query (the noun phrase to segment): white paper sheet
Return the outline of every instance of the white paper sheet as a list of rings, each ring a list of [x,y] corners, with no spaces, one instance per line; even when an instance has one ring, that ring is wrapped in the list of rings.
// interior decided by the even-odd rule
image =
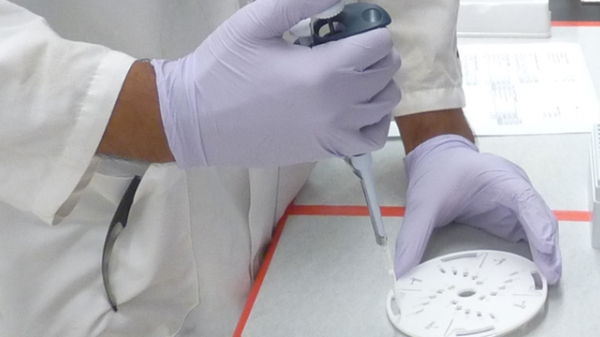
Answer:
[[[470,44],[458,46],[463,70],[463,85],[465,92],[467,105],[464,111],[475,134],[479,136],[496,135],[571,133],[591,132],[592,125],[600,120],[600,111],[597,96],[586,66],[579,44],[561,43],[541,43],[537,44]]]

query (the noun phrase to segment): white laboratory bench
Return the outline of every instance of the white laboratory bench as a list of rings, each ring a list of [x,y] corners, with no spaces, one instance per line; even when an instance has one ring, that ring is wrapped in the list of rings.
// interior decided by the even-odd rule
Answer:
[[[238,328],[235,336],[252,337],[301,337],[404,336],[388,321],[384,301],[392,283],[385,270],[380,247],[376,245],[369,218],[365,215],[364,199],[358,180],[342,160],[329,160],[318,163],[287,215],[281,223]],[[589,134],[561,134],[528,136],[478,137],[477,143],[481,151],[500,155],[521,166],[529,175],[533,184],[558,216],[563,263],[563,278],[558,285],[549,287],[546,308],[529,323],[508,336],[583,337],[600,336],[600,251],[591,248],[588,199],[589,139]],[[402,161],[404,151],[400,139],[391,139],[382,150],[374,153],[374,170],[381,205],[385,207],[384,222],[392,244],[401,225],[407,182]],[[475,249],[503,250],[531,258],[527,243],[510,243],[473,228],[455,224],[435,231],[424,256],[428,259],[453,252]],[[600,27],[553,27],[551,39],[544,42],[580,42],[595,86],[600,87]],[[476,40],[460,40],[464,43],[482,42]]]

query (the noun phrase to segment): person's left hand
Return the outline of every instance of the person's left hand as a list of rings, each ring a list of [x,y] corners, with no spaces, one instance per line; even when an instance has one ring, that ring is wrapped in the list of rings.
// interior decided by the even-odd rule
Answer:
[[[555,284],[560,280],[562,268],[558,236],[558,225],[557,220],[540,195],[535,191],[526,174],[521,168],[505,159],[491,154],[480,153],[475,145],[466,139],[456,135],[443,135],[429,139],[418,146],[405,157],[405,167],[409,182],[405,217],[396,243],[395,270],[397,279],[421,262],[426,245],[434,228],[444,226],[453,222],[465,224],[482,229],[490,233],[511,241],[528,240],[534,261],[547,280],[549,284]]]

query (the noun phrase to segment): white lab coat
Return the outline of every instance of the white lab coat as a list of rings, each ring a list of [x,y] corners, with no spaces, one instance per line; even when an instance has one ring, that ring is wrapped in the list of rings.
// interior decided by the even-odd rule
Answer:
[[[93,156],[133,58],[173,58],[187,54],[246,0],[196,0],[178,1],[156,0],[12,0],[43,17],[49,22],[5,0],[0,0],[0,337],[165,336],[230,336],[235,328],[274,225],[306,180],[312,164],[260,169],[226,168],[201,168],[184,172],[172,164],[151,166]],[[102,249],[110,220],[131,178],[135,174],[144,174],[132,207],[128,225],[116,241],[111,261],[111,279],[119,310],[113,313],[104,292],[101,271]],[[48,25],[66,39],[90,42],[108,47],[66,41],[53,34]]]

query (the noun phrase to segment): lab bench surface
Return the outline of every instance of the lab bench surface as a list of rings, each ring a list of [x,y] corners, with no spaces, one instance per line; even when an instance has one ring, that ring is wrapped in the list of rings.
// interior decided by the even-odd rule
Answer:
[[[359,182],[342,160],[329,160],[318,163],[279,229],[281,236],[274,242],[271,260],[263,266],[265,273],[255,288],[255,297],[248,307],[248,315],[243,320],[242,337],[275,336],[345,336],[404,336],[389,323],[385,310],[385,299],[392,285],[385,268],[381,248],[376,245]],[[523,167],[538,190],[558,216],[563,262],[563,278],[557,286],[550,286],[546,309],[531,322],[509,336],[595,336],[600,329],[600,320],[595,319],[600,307],[600,251],[591,248],[589,217],[587,209],[589,135],[583,134],[507,137],[484,137],[477,141],[482,152],[496,153]],[[402,165],[403,149],[400,140],[392,140],[380,151],[374,153],[374,167],[380,201],[384,209],[384,221],[391,245],[401,225],[406,182]],[[478,249],[491,249],[511,252],[531,259],[528,246],[525,242],[511,243],[470,227],[454,224],[435,231],[426,251],[424,260],[453,252]]]
[[[385,310],[386,296],[392,284],[384,266],[381,248],[375,244],[368,217],[290,216],[287,221],[264,280],[241,335],[245,337],[281,336],[292,337],[309,336],[313,337],[392,336],[405,336],[390,325]],[[560,222],[560,237],[564,267],[562,280],[558,285],[549,287],[546,308],[529,323],[507,336],[557,337],[562,336],[597,336],[600,326],[597,314],[600,309],[600,251],[592,249],[589,243],[589,227],[585,222]],[[436,230],[425,254],[426,259],[454,252],[477,249],[492,249],[510,252],[531,258],[527,244],[523,242],[511,243],[490,235],[480,230],[461,225],[454,225]],[[386,229],[391,237],[395,237],[402,219],[388,216],[385,220]]]

